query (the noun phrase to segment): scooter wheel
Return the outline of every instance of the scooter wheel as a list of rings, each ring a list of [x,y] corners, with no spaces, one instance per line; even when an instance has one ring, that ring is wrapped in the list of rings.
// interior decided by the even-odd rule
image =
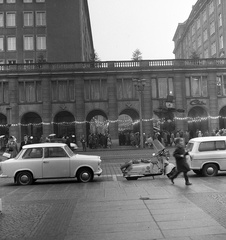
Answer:
[[[135,177],[127,177],[125,178],[129,181],[130,180],[137,180],[139,178]]]

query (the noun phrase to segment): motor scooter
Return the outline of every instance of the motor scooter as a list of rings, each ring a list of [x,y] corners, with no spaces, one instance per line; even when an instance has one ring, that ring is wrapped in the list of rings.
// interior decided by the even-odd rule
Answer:
[[[176,169],[175,165],[169,162],[169,151],[165,149],[165,147],[156,139],[154,140],[153,141],[153,145],[156,152],[157,153],[154,153],[150,159],[145,159],[131,160],[127,162],[124,163],[120,168],[122,172],[124,177],[128,180],[136,180],[139,178],[152,176],[154,179],[154,176],[161,175],[165,175],[170,178],[172,176],[176,173]]]

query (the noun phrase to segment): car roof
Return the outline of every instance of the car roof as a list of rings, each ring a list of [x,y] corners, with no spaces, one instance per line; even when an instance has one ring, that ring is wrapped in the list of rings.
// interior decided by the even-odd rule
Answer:
[[[224,140],[226,141],[226,136],[207,136],[205,137],[198,137],[190,139],[189,142],[200,142],[209,141]]]
[[[46,147],[62,147],[66,145],[65,143],[58,143],[46,142],[48,143],[44,143],[28,144],[23,146],[24,149],[31,148]]]

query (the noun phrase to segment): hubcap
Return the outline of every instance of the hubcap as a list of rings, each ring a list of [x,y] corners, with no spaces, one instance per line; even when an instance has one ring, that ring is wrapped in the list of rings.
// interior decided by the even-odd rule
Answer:
[[[21,183],[25,184],[29,182],[29,179],[27,175],[22,175],[20,179]]]
[[[90,178],[90,174],[86,172],[83,172],[81,175],[81,179],[84,181],[88,181]]]
[[[214,169],[211,167],[210,166],[207,170],[208,175],[212,175],[214,173]]]

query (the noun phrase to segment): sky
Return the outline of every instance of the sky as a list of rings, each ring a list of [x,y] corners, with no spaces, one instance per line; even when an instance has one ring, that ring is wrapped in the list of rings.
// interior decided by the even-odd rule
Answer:
[[[89,9],[92,32],[94,48],[101,61],[112,61],[131,60],[133,52],[138,48],[142,54],[142,60],[173,59],[175,58],[173,53],[174,45],[173,38],[179,23],[183,23],[188,18],[193,6],[198,0],[88,0]]]

